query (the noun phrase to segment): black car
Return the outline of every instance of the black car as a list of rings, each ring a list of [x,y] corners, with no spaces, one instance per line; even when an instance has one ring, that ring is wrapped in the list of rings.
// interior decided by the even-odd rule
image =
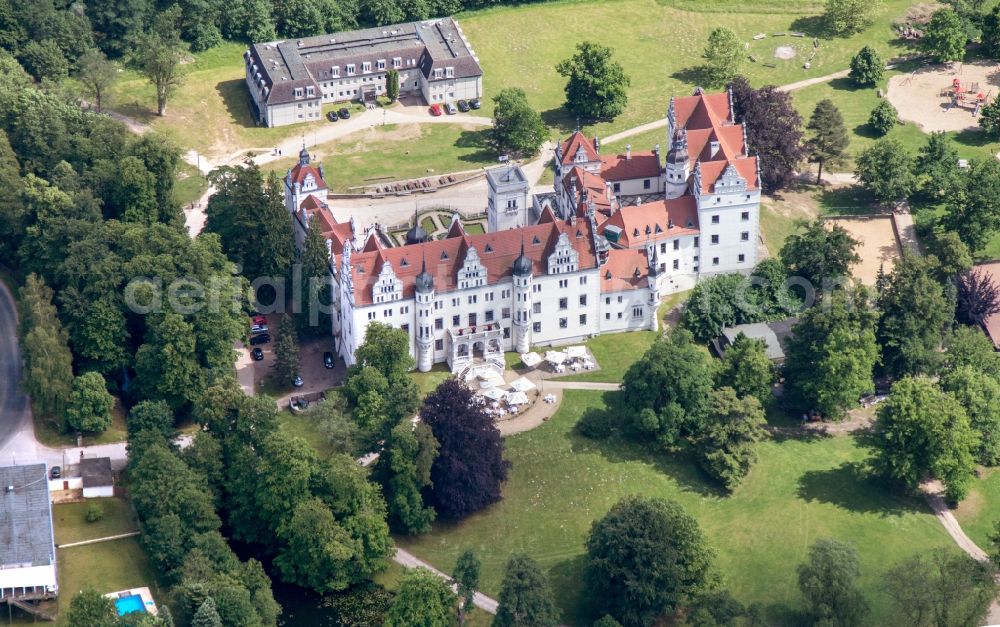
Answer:
[[[338,114],[341,119],[349,119],[351,116],[350,111],[346,108],[341,108],[338,110]]]
[[[479,98],[475,98],[468,101],[468,106],[472,109],[477,110],[481,108],[481,102]]]
[[[264,358],[264,354],[261,348],[255,346],[251,352],[251,356],[254,361],[262,361]]]
[[[338,121],[339,118],[336,111],[329,111],[326,116],[327,118],[330,122],[334,122]]]
[[[53,466],[50,470],[50,479],[57,479],[61,478],[61,466]]]
[[[255,346],[269,343],[271,340],[269,333],[263,333],[261,334],[253,335],[250,339],[250,345]]]
[[[323,353],[323,361],[325,369],[330,369],[334,368],[334,357],[332,353],[328,351]]]
[[[464,113],[470,111],[470,105],[464,100],[459,100],[457,103],[458,110]]]

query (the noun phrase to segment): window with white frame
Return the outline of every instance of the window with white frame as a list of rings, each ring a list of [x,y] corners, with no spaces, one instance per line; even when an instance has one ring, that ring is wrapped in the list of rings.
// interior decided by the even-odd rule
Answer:
[[[394,57],[392,60],[393,68],[398,69],[402,67],[402,58],[400,57]]]
[[[370,73],[372,70],[372,66],[371,62],[363,62],[362,65],[362,69],[363,73]]]
[[[451,78],[455,77],[454,76],[454,68],[452,67],[446,67],[445,70],[446,77]]]
[[[355,64],[347,64],[346,69],[346,75],[351,76],[355,75],[355,71],[356,67]]]
[[[381,70],[385,70],[386,68],[386,60],[384,59],[381,59],[377,60],[376,65],[377,69]]]
[[[339,77],[340,75],[340,67],[338,66],[333,66],[331,69],[331,76],[334,77]]]
[[[443,74],[443,70],[439,68],[433,70],[433,77],[434,79],[438,79],[442,78]]]

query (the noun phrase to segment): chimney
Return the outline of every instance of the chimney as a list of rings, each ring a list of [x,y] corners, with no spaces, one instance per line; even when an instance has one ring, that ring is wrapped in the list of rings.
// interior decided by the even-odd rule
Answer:
[[[626,147],[626,160],[630,160],[631,158],[631,144],[627,144]]]

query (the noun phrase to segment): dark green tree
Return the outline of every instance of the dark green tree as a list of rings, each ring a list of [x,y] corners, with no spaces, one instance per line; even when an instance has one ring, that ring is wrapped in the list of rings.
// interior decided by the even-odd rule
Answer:
[[[204,374],[199,365],[196,349],[196,340],[193,327],[181,315],[173,313],[151,315],[147,317],[148,330],[144,342],[136,352],[135,363],[136,377],[135,386],[144,399],[165,400],[175,411],[196,399],[203,386]]]
[[[907,150],[897,139],[883,138],[861,153],[856,160],[855,174],[859,182],[874,195],[879,202],[887,203],[905,200],[914,190],[913,159]]]
[[[945,281],[964,275],[970,271],[973,266],[972,254],[956,232],[947,231],[935,233],[933,237],[927,241],[927,250],[934,258],[931,264],[938,280]]]
[[[223,627],[222,620],[217,610],[215,600],[211,597],[207,597],[198,608],[191,620],[191,627]]]
[[[899,122],[898,113],[894,106],[886,99],[881,99],[871,113],[868,122],[879,136],[883,136],[889,133]]]
[[[806,143],[809,161],[818,163],[817,184],[821,182],[822,172],[825,165],[838,165],[844,162],[846,151],[850,141],[841,113],[830,99],[822,99],[816,106],[807,125],[807,129],[813,133]]]
[[[965,49],[968,37],[958,14],[951,8],[942,8],[935,12],[930,21],[923,30],[922,47],[940,63],[956,61],[963,61],[965,54]]]
[[[731,387],[739,397],[754,397],[764,408],[773,401],[772,388],[777,379],[776,369],[766,351],[766,343],[760,339],[751,339],[741,332],[726,350],[718,365],[715,378],[717,387]]]
[[[725,27],[716,27],[709,35],[702,57],[705,61],[704,77],[708,86],[714,88],[722,87],[734,78],[739,72],[744,60],[745,55],[743,43],[732,29]]]
[[[394,69],[390,69],[386,75],[386,96],[391,102],[395,102],[398,99],[400,90],[400,80],[398,71]]]
[[[404,418],[391,432],[375,472],[383,486],[388,508],[390,525],[395,531],[410,534],[417,534],[429,531],[436,514],[433,508],[425,505],[422,491],[431,485],[431,469],[439,447],[430,427],[422,421],[414,425],[410,419]]]
[[[873,47],[866,45],[852,58],[850,65],[850,71],[849,76],[858,86],[865,87],[874,87],[880,82],[884,74],[885,68],[885,64],[878,52]]]
[[[104,432],[112,423],[112,411],[116,399],[107,391],[105,379],[98,373],[90,372],[79,375],[73,380],[72,391],[66,407],[66,423],[69,428],[79,431],[94,433]]]
[[[1000,383],[993,376],[976,370],[968,365],[943,375],[941,382],[942,390],[952,395],[962,406],[968,415],[971,427],[976,437],[975,447],[973,453],[976,462],[988,466],[1000,465]]]
[[[289,315],[284,315],[281,320],[274,349],[275,353],[274,373],[282,385],[290,385],[299,372],[300,364],[300,356],[297,327],[294,317]]]
[[[988,563],[978,562],[965,554],[941,548],[917,553],[894,566],[883,577],[883,586],[891,600],[894,613],[903,622],[914,627],[934,627],[955,626],[972,627],[980,625],[996,593],[993,570]]]
[[[829,284],[836,285],[850,275],[850,266],[860,261],[860,256],[854,251],[860,243],[852,238],[846,230],[837,224],[828,229],[822,220],[818,219],[805,225],[803,229],[789,236],[780,250],[779,255],[787,270],[788,275],[792,277],[800,277],[810,284],[814,290],[819,290]]]
[[[823,17],[827,30],[832,34],[843,37],[849,36],[865,29],[872,23],[875,13],[882,3],[878,1],[856,0],[826,0]]]
[[[875,337],[875,314],[864,304],[867,296],[865,290],[860,289],[855,293],[835,292],[803,313],[794,328],[785,350],[786,393],[791,405],[803,411],[817,411],[824,417],[839,419],[850,408],[856,406],[861,395],[874,389],[873,371],[878,360],[879,350]]]
[[[0,262],[12,266],[16,261],[18,247],[22,240],[29,215],[21,196],[22,190],[22,183],[20,175],[20,165],[5,132],[0,128]]]
[[[445,580],[425,568],[417,568],[407,572],[404,576],[396,597],[386,617],[384,627],[449,627],[453,624],[456,598]]]
[[[556,627],[559,623],[559,615],[547,579],[536,562],[525,554],[515,554],[508,559],[499,596],[496,616],[492,623],[494,627]]]
[[[500,154],[505,154],[517,157],[524,157],[536,155],[548,133],[540,115],[531,107],[523,90],[514,86],[502,90],[493,97],[494,105],[494,117],[489,139],[490,145]]]
[[[53,417],[60,428],[63,424],[64,411],[71,397],[73,377],[72,366],[72,355],[67,345],[67,335],[59,321],[56,308],[52,303],[53,292],[42,279],[33,274],[28,276],[25,284],[19,292],[19,300],[21,347],[24,361],[23,386],[35,403],[36,410],[44,416]]]
[[[468,614],[473,608],[474,595],[479,586],[481,566],[481,562],[471,549],[467,549],[458,558],[451,578],[455,583],[459,599],[458,618],[459,627],[463,627]]]
[[[286,523],[282,524],[276,531],[285,544],[274,561],[285,581],[307,587],[323,594],[345,589],[354,582],[351,562],[357,549],[354,545],[355,541],[350,532],[335,520],[333,513],[323,501],[313,498],[299,503]]]
[[[934,201],[940,201],[950,198],[957,193],[958,188],[961,183],[958,166],[959,157],[952,140],[944,132],[932,132],[928,138],[927,144],[918,151],[914,169],[917,179],[917,187],[925,197]]]
[[[598,612],[611,614],[626,627],[645,627],[712,585],[715,579],[711,569],[715,554],[706,542],[696,520],[675,502],[663,499],[629,496],[622,499],[601,519],[594,522],[586,542],[587,552],[585,576]]]
[[[1000,161],[993,159],[971,160],[969,168],[961,172],[961,184],[950,201],[947,213],[940,220],[942,225],[946,230],[955,231],[974,253],[981,250],[1000,226]]]
[[[691,332],[695,339],[705,342],[720,335],[723,328],[760,320],[764,317],[757,299],[758,293],[753,287],[753,283],[737,272],[713,276],[696,285],[684,307],[681,317],[681,325]]]
[[[926,476],[938,477],[944,484],[949,502],[958,503],[967,493],[974,475],[974,462],[972,451],[976,446],[975,437],[964,409],[953,396],[940,390],[932,381],[924,377],[908,377],[898,381],[893,385],[890,397],[878,408],[871,462],[874,471],[915,491]]]
[[[944,374],[968,366],[975,370],[989,375],[994,378],[1000,380],[1000,355],[996,351],[991,340],[986,336],[980,328],[959,324],[946,336],[944,341],[945,349],[942,368]]]
[[[117,616],[113,602],[92,588],[88,587],[74,594],[70,603],[66,619],[68,624],[72,627],[115,627]]]
[[[588,119],[612,119],[623,113],[628,101],[627,90],[631,83],[622,66],[612,59],[613,49],[590,41],[577,44],[575,54],[557,65],[556,70],[560,75],[567,78],[565,107],[570,114]]]
[[[138,36],[130,51],[130,63],[140,74],[147,78],[154,87],[157,103],[157,114],[162,117],[165,113],[167,102],[183,81],[184,73],[181,65],[184,49],[176,24],[181,10],[176,5],[159,14],[151,28]]]
[[[983,15],[982,19],[981,36],[982,47],[986,55],[994,59],[1000,58],[1000,7],[994,6],[991,11]]]
[[[58,82],[68,77],[69,65],[61,50],[54,40],[48,39],[30,41],[24,47],[20,59],[25,69],[40,82],[44,80]]]
[[[128,415],[126,422],[127,431],[130,438],[144,431],[150,431],[157,434],[165,440],[171,440],[174,434],[174,415],[169,406],[163,401],[143,401],[133,406]]]
[[[677,328],[665,337],[658,338],[651,347],[625,374],[622,385],[622,399],[626,408],[622,414],[631,425],[631,429],[642,438],[653,438],[659,446],[674,446],[679,438],[700,432],[709,406],[709,398],[712,387],[712,377],[705,353],[694,344],[688,332]]]
[[[766,437],[764,412],[758,400],[753,395],[740,399],[732,388],[724,387],[713,391],[709,411],[700,432],[694,436],[698,463],[707,474],[724,485],[727,490],[732,491],[740,484],[757,458],[756,443]]]
[[[987,134],[991,138],[995,140],[1000,138],[1000,104],[995,100],[982,106],[979,112],[979,122],[980,126]]]
[[[809,549],[807,561],[797,568],[799,587],[806,601],[813,624],[846,627],[862,624],[871,610],[856,582],[860,574],[859,558],[856,550],[851,546],[832,539],[819,539]]]
[[[293,307],[295,306],[294,299],[299,299],[298,308],[292,310],[299,312],[299,326],[304,335],[312,338],[330,334],[330,324],[329,311],[331,311],[332,296],[330,282],[330,257],[325,238],[318,228],[310,226],[306,231],[304,246],[300,252],[299,261],[301,265],[301,283],[293,297]]]

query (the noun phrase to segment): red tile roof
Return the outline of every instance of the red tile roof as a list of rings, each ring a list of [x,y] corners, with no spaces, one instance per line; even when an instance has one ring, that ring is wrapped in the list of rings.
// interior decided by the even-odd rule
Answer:
[[[618,243],[625,248],[639,247],[648,241],[656,241],[690,235],[698,235],[699,228],[696,201],[693,196],[686,195],[675,199],[655,201],[634,206],[623,207],[598,227],[599,233],[603,235],[607,226],[615,226],[622,230]]]
[[[634,289],[648,285],[647,279],[649,270],[648,261],[644,247],[640,249],[612,249],[609,253],[607,262],[601,269],[601,292],[613,292]]]
[[[610,212],[611,204],[605,180],[599,175],[588,171],[576,165],[563,179],[563,185],[567,192],[571,194],[574,182],[578,195],[586,191],[598,211]]]
[[[740,176],[746,180],[748,190],[752,190],[757,189],[756,157],[748,157],[728,161],[724,160],[720,161],[701,162],[701,182],[702,192],[711,192],[712,188],[728,165],[733,164]]]
[[[607,181],[613,182],[618,181],[658,177],[660,173],[659,157],[653,151],[647,152],[632,152],[631,157],[627,159],[625,155],[601,156],[601,176]]]
[[[304,211],[312,226],[318,228],[325,239],[331,240],[332,254],[337,255],[342,254],[345,241],[353,238],[353,230],[350,222],[341,223],[337,221],[326,204],[321,202],[318,198],[310,193],[300,204],[300,209]]]
[[[709,94],[704,92],[686,97],[675,97],[673,101],[677,128],[709,128],[727,123],[730,114],[729,97],[728,92],[722,92]]]
[[[598,161],[600,157],[592,139],[587,138],[581,131],[575,131],[568,139],[561,144],[562,161],[561,165],[567,165],[573,162],[578,151],[582,147],[586,155],[588,161]]]
[[[301,184],[305,179],[308,174],[312,174],[316,182],[318,188],[326,189],[327,186],[317,167],[310,165],[304,165],[298,163],[291,169],[290,176],[290,180],[292,184],[297,183]]]
[[[421,270],[422,263],[426,261],[428,271],[434,278],[435,289],[438,293],[456,290],[458,272],[464,262],[469,247],[475,247],[481,262],[486,267],[488,283],[493,284],[510,275],[513,262],[520,254],[523,242],[525,255],[532,261],[535,275],[545,272],[547,261],[560,235],[564,232],[579,255],[579,268],[596,268],[597,260],[594,252],[589,224],[586,220],[578,220],[575,225],[562,221],[550,222],[492,233],[456,236],[417,244],[355,253],[350,257],[356,304],[361,307],[373,303],[373,287],[385,262],[390,263],[397,278],[403,282],[403,298],[412,298],[414,294],[414,280]]]

